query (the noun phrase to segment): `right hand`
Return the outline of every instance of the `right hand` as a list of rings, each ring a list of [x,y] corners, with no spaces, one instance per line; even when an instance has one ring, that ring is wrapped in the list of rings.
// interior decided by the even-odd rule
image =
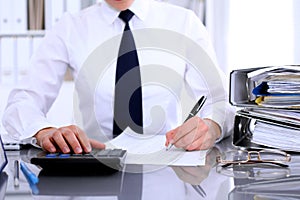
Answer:
[[[37,140],[37,144],[41,146],[44,150],[52,153],[57,152],[69,153],[72,152],[79,154],[84,152],[87,153],[91,152],[92,148],[104,149],[106,145],[96,140],[90,139],[87,136],[80,128],[74,125],[69,125],[71,126],[66,126],[58,128],[54,128],[52,127],[43,129],[38,132],[35,136]]]
[[[218,124],[214,121],[210,119],[206,118],[202,119],[197,116],[195,116],[188,120],[180,126],[174,129],[167,132],[166,135],[166,141],[165,146],[167,146],[171,143],[178,148],[182,148],[188,151],[200,150],[204,150],[212,148],[215,144],[216,140],[221,136],[221,130]]]

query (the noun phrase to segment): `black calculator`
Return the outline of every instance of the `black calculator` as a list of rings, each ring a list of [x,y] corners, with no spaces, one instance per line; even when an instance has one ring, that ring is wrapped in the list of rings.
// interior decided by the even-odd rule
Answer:
[[[40,166],[44,172],[65,175],[72,174],[70,175],[78,174],[78,175],[82,174],[86,175],[87,174],[111,174],[118,171],[122,171],[124,167],[124,162],[126,155],[126,150],[120,149],[105,149],[101,150],[97,149],[98,150],[93,150],[89,153],[76,154],[68,153],[70,154],[58,153],[48,153],[43,151],[38,153],[30,159],[31,163]]]

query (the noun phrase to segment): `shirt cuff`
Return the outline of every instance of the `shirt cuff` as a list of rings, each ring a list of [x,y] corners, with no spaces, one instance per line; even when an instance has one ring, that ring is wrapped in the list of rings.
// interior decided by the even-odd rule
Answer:
[[[234,121],[234,111],[233,113],[231,109],[229,109],[225,111],[226,112],[220,110],[219,113],[215,113],[212,115],[204,118],[208,118],[212,120],[219,125],[219,126],[221,130],[221,136],[214,142],[217,143],[221,141],[225,138],[231,135],[232,133]]]
[[[46,121],[36,121],[30,125],[29,126],[25,128],[24,133],[24,135],[23,133],[20,139],[22,140],[32,137],[39,131],[46,128],[53,127],[57,127],[51,123],[50,123]]]

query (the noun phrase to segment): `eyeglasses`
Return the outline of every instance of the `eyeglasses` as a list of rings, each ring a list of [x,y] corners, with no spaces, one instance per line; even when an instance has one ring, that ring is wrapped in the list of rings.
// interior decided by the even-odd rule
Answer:
[[[291,158],[290,154],[287,153],[283,151],[275,149],[262,149],[256,150],[250,149],[252,150],[241,150],[229,151],[222,154],[216,157],[216,160],[218,164],[222,164],[222,168],[227,167],[231,165],[254,164],[268,164],[277,165],[281,167],[288,167],[288,165],[283,163],[290,162]]]
[[[237,179],[241,179],[260,180],[267,180],[283,178],[289,177],[291,173],[290,169],[288,168],[269,166],[261,166],[257,167],[252,165],[232,165],[229,167],[216,166],[216,172],[223,175],[236,178]]]

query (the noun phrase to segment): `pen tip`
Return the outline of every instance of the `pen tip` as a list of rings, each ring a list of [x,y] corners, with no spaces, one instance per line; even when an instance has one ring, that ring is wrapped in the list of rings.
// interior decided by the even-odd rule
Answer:
[[[170,151],[168,150],[174,145],[172,143],[168,143],[170,144],[166,147],[166,151]]]
[[[14,180],[14,186],[17,187],[19,186],[19,181],[16,177]]]

